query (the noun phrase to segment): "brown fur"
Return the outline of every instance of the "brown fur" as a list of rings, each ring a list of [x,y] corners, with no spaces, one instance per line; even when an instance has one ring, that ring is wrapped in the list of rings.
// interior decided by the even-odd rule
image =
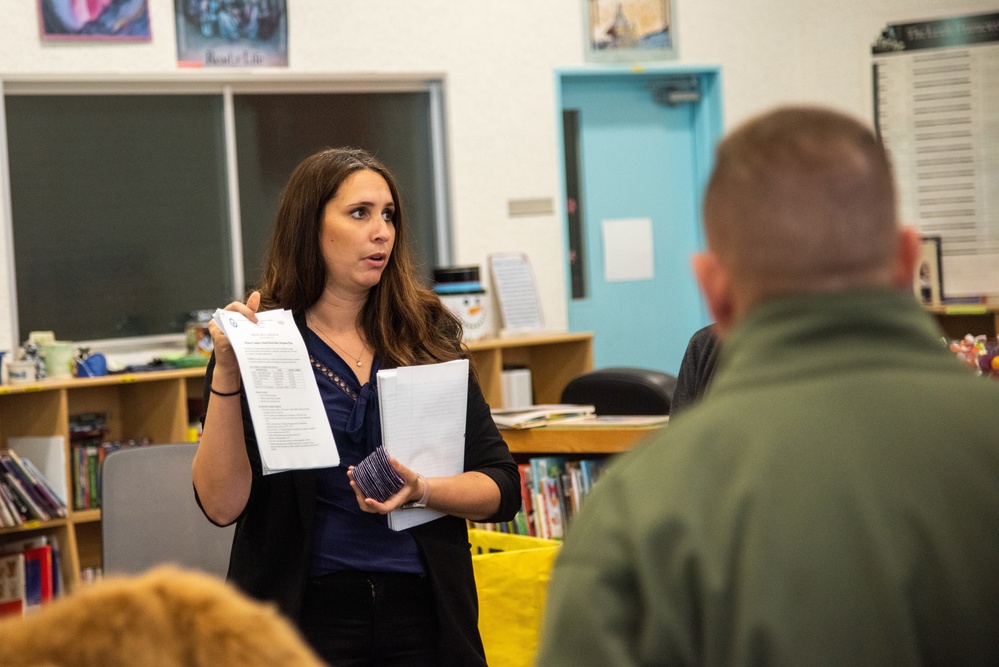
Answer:
[[[0,665],[15,667],[213,667],[228,665],[244,667],[321,667],[325,664],[319,660],[291,624],[271,606],[252,600],[218,578],[165,565],[140,576],[110,578],[54,601],[24,618],[8,618],[0,621]]]

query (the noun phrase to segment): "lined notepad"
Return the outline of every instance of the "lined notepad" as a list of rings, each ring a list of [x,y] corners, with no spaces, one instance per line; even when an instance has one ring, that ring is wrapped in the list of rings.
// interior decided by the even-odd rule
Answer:
[[[404,367],[379,371],[377,377],[383,445],[387,452],[407,467],[427,477],[451,476],[463,473],[469,364],[467,358],[444,363]],[[402,530],[442,517],[442,513],[427,509],[394,510],[389,515],[389,526],[395,530]]]

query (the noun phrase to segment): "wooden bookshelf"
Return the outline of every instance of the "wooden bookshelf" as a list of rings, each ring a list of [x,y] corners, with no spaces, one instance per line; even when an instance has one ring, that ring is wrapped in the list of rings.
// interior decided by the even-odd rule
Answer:
[[[472,363],[487,402],[493,408],[502,407],[502,374],[503,366],[522,366],[531,369],[534,403],[559,403],[563,388],[575,377],[593,369],[593,333],[537,333],[474,341],[467,344]]]
[[[666,424],[657,426],[642,426],[598,428],[592,427],[574,428],[570,425],[561,426],[556,428],[542,427],[527,429],[502,429],[501,433],[511,452],[520,459],[529,455],[540,456],[551,454],[566,455],[573,457],[587,457],[618,453],[626,451],[642,440],[664,429]]]
[[[962,339],[966,334],[979,335],[985,335],[990,339],[994,339],[999,333],[999,304],[985,305],[926,306],[927,310],[935,316],[949,339]]]
[[[91,412],[107,413],[107,440],[148,439],[155,444],[186,442],[189,423],[198,419],[201,414],[189,414],[188,399],[201,400],[205,368],[193,368],[76,379],[46,380],[30,384],[0,386],[0,447],[7,447],[7,438],[22,436],[61,437],[66,488],[73,494],[69,433],[69,416]],[[592,369],[592,333],[550,333],[492,339],[468,344],[469,352],[487,401],[495,407],[502,401],[501,379],[504,364],[531,368],[536,402],[557,402],[565,385],[574,377]],[[46,522],[33,522],[21,527],[0,529],[0,544],[42,534],[55,536],[59,544],[62,573],[68,592],[81,584],[81,569],[102,566],[101,514],[99,509],[73,510],[70,496],[68,517]]]
[[[7,447],[7,438],[22,436],[59,437],[69,506],[69,517],[45,522],[31,522],[20,527],[0,529],[0,544],[42,534],[54,536],[58,542],[61,569],[67,590],[71,591],[80,584],[82,568],[101,567],[102,553],[101,517],[99,509],[73,510],[69,420],[71,415],[92,412],[107,413],[107,440],[121,440],[147,438],[154,444],[178,443],[186,441],[189,422],[197,419],[201,414],[189,414],[188,399],[195,399],[200,402],[205,368],[193,368],[79,379],[45,380],[30,384],[0,386],[0,446]]]

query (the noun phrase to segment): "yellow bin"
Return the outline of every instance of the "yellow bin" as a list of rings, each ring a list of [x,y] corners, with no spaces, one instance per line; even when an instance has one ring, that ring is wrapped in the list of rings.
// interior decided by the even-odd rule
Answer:
[[[479,604],[479,627],[490,667],[528,667],[534,664],[537,649],[548,582],[553,563],[561,543],[557,541],[470,528],[469,533]]]

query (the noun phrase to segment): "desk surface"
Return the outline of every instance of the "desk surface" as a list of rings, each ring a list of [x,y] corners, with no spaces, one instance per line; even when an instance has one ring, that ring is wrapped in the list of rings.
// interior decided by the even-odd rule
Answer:
[[[626,451],[644,438],[661,430],[666,425],[615,427],[575,427],[568,424],[556,427],[542,427],[527,429],[501,429],[501,434],[513,454],[548,454],[552,455],[573,454],[611,454]]]

